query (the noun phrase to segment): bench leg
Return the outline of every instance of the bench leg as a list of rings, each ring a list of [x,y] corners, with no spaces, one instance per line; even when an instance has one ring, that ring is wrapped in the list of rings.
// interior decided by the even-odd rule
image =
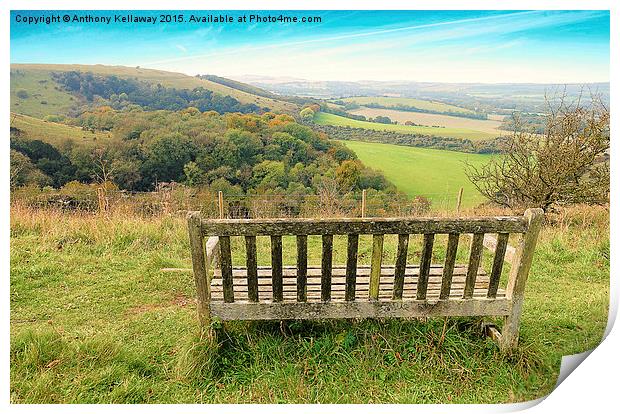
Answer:
[[[504,323],[501,331],[501,335],[499,343],[501,350],[507,352],[511,351],[515,349],[518,343],[519,333],[519,325],[521,310],[520,302],[517,306],[513,306],[513,309],[512,313],[504,318]],[[514,309],[515,307],[520,309]]]
[[[210,288],[208,274],[209,274],[208,263],[205,251],[205,244],[200,225],[200,217],[198,213],[190,213],[188,220],[189,239],[190,243],[193,269],[194,276],[197,292],[197,308],[200,324],[203,329],[210,329]]]

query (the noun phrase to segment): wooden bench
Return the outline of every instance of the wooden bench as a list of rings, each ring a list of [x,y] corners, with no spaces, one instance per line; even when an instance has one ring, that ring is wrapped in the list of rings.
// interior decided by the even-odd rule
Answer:
[[[449,316],[500,316],[504,318],[503,330],[492,329],[491,334],[503,350],[513,348],[518,342],[518,328],[526,282],[543,216],[542,209],[529,209],[523,216],[467,218],[426,218],[406,219],[392,218],[312,219],[203,219],[198,211],[189,213],[188,220],[193,267],[198,297],[198,312],[201,325],[208,326],[212,317],[222,320],[276,320],[299,319],[424,317]],[[269,236],[271,244],[271,267],[257,266],[257,236]],[[322,237],[321,266],[308,266],[308,235],[317,235]],[[231,239],[234,235],[245,238],[245,267],[234,267],[232,263]],[[282,236],[296,236],[296,266],[283,266]],[[347,259],[345,264],[333,265],[333,235],[345,235],[347,239]],[[358,247],[360,235],[372,235],[372,253],[370,266],[358,265]],[[398,235],[395,264],[384,264],[384,235]],[[445,261],[441,264],[432,264],[432,252],[437,234],[447,235]],[[407,263],[408,243],[411,235],[420,235],[422,242],[420,263]],[[469,258],[466,264],[455,264],[459,240],[463,234],[470,235]],[[484,246],[495,252],[489,274],[480,265]],[[500,278],[505,260],[511,265],[506,288],[500,287]],[[520,235],[516,249],[508,245],[509,234]]]

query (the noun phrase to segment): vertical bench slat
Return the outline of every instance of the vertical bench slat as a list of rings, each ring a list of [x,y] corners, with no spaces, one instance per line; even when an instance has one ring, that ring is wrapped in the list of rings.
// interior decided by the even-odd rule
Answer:
[[[321,283],[321,301],[331,301],[332,256],[333,240],[333,235],[328,234],[322,236],[322,260]]]
[[[429,275],[432,257],[432,253],[434,241],[434,234],[424,234],[423,247],[420,264],[418,281],[417,286],[416,295],[416,299],[421,300],[426,299],[426,295]]]
[[[492,270],[491,272],[487,297],[491,298],[495,298],[497,293],[498,288],[503,266],[509,235],[508,233],[498,233],[497,242]]]
[[[276,302],[281,302],[283,299],[282,267],[282,236],[272,235],[271,238],[271,251],[272,273],[272,279],[273,301]]]
[[[483,248],[484,233],[474,233],[471,244],[470,255],[467,272],[463,298],[468,299],[472,298],[476,279],[481,259]]]
[[[307,281],[307,235],[297,235],[296,239],[297,241],[297,302],[305,302],[307,299],[307,287],[306,289]]]
[[[348,237],[347,260],[346,267],[346,280],[345,301],[352,301],[355,299],[356,289],[357,263],[357,258],[359,235],[355,234],[349,234]]]
[[[233,279],[232,270],[232,264],[230,242],[230,236],[220,236],[220,260],[223,290],[224,302],[229,303],[234,302]]]
[[[450,233],[448,236],[448,242],[442,276],[442,282],[440,294],[440,299],[448,299],[450,292],[453,274],[458,246],[460,234],[456,233]]]
[[[373,235],[373,246],[371,262],[371,269],[369,287],[369,298],[376,300],[378,300],[380,280],[381,273],[382,261],[383,247],[384,235],[375,234],[377,235]]]
[[[247,281],[248,287],[248,297],[249,301],[254,302],[258,302],[258,285],[257,262],[256,236],[245,236],[246,252]]]
[[[394,282],[393,291],[393,299],[402,299],[404,280],[405,271],[407,260],[407,254],[409,235],[407,234],[398,234],[398,244],[396,261],[395,266]]]

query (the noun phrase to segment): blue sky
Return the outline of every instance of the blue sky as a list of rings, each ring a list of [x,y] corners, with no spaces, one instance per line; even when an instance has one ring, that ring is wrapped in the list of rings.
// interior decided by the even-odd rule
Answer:
[[[242,14],[305,16],[321,16],[322,23],[258,23],[207,24],[179,23],[138,24],[60,23],[30,25],[16,22],[16,17],[72,14],[102,16],[125,15],[156,16],[166,12],[130,11],[25,12],[13,11],[11,17],[11,63],[75,63],[138,66],[181,72],[193,75],[200,73],[234,77],[246,75],[286,76],[317,80],[403,80],[453,82],[544,82],[557,83],[609,81],[609,11],[272,11],[170,12],[183,15],[186,20],[192,15],[227,14],[236,17]]]

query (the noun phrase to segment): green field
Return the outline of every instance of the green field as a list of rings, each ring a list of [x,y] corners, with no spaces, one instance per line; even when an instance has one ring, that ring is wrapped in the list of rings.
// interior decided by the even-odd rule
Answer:
[[[339,141],[355,152],[359,158],[365,165],[382,171],[389,180],[400,190],[411,196],[421,195],[431,199],[433,208],[451,210],[455,208],[457,195],[460,187],[464,187],[463,202],[464,207],[474,206],[484,201],[484,197],[479,193],[465,175],[464,166],[465,161],[478,166],[490,161],[491,155],[472,154],[450,151],[403,146],[379,143],[352,141]]]
[[[340,100],[347,102],[354,102],[360,105],[376,104],[388,107],[395,106],[409,106],[424,110],[442,112],[458,112],[468,114],[474,114],[474,111],[464,108],[440,102],[427,100],[423,100],[412,98],[390,97],[351,97],[342,99]]]
[[[64,142],[69,140],[75,143],[89,143],[112,138],[111,133],[98,131],[92,132],[86,131],[79,127],[67,125],[60,123],[51,122],[28,116],[12,113],[10,120],[10,126],[21,130],[22,137],[30,139],[35,139],[43,141],[53,145],[58,146]]]
[[[412,126],[396,124],[384,124],[364,121],[360,121],[344,117],[329,113],[319,112],[314,115],[314,122],[321,125],[349,126],[349,127],[366,129],[384,131],[391,131],[400,133],[417,134],[475,140],[496,138],[497,134],[492,134],[485,132],[461,128],[445,128],[422,126]]]
[[[113,75],[123,78],[132,78],[179,89],[190,89],[201,87],[225,96],[230,96],[245,104],[251,103],[263,107],[268,107],[275,112],[297,112],[297,106],[291,103],[263,97],[255,95],[214,82],[179,73],[135,67],[96,65],[33,64],[11,64],[11,71],[16,74],[11,76],[11,110],[17,112],[32,116],[40,117],[50,114],[66,114],[66,110],[71,106],[71,95],[61,90],[54,89],[55,84],[51,79],[50,72],[75,71],[90,72],[102,75]],[[13,92],[21,88],[25,89],[38,99],[25,99],[24,102],[15,96]],[[48,105],[41,104],[41,100],[48,100]],[[42,84],[38,81],[47,81]]]
[[[165,272],[162,268],[190,268],[191,264],[185,218],[167,217],[145,218],[62,213],[42,210],[22,210],[11,207],[10,294],[10,397],[12,403],[482,403],[516,402],[543,397],[555,387],[561,356],[583,352],[599,344],[607,322],[609,295],[609,213],[603,208],[579,211],[562,216],[562,227],[544,227],[528,280],[518,349],[512,354],[502,354],[492,340],[481,337],[477,318],[439,318],[427,320],[393,320],[227,323],[219,345],[198,338],[194,283],[191,271]],[[346,262],[347,236],[334,237],[334,262]],[[284,264],[295,264],[295,237],[283,237]],[[310,262],[320,263],[321,236],[310,236],[308,243]],[[372,236],[360,237],[360,263],[369,263],[372,249]],[[270,263],[269,238],[258,237],[259,265]],[[445,236],[437,236],[432,260],[441,264],[445,249]],[[243,263],[243,239],[233,236],[234,264]],[[393,263],[396,244],[395,236],[385,236],[386,261]],[[419,262],[420,236],[409,242],[409,261]],[[458,254],[459,264],[467,259],[467,244],[464,240]],[[485,268],[490,267],[491,255],[485,255]]]

